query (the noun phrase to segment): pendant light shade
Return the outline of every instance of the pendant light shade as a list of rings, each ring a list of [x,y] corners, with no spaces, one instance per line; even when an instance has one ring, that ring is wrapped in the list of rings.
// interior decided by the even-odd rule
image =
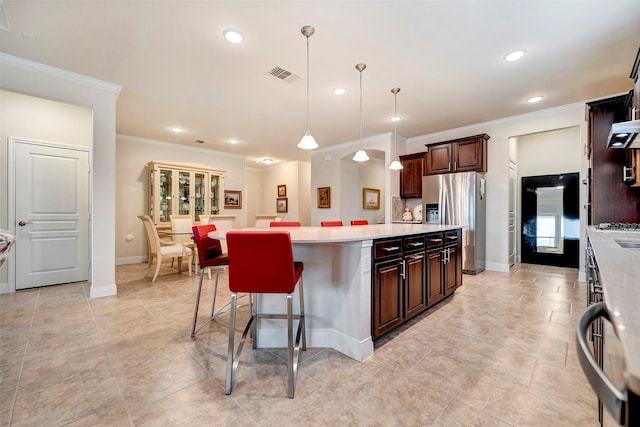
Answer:
[[[306,37],[307,51],[307,76],[306,99],[306,132],[300,141],[297,146],[302,149],[310,150],[318,147],[318,145],[313,137],[310,133],[309,126],[309,58],[309,37],[314,34],[315,30],[312,26],[305,26],[301,28],[301,33]]]
[[[360,148],[355,154],[352,160],[358,162],[362,162],[370,160],[367,154],[363,149],[362,146],[362,71],[366,68],[366,64],[360,63],[354,67],[359,71],[360,75],[360,114],[359,112],[360,118],[360,134],[359,138],[360,142]]]
[[[399,170],[403,169],[403,167],[399,160],[397,153],[397,121],[398,117],[397,112],[397,95],[401,89],[399,88],[394,88],[390,90],[394,95],[394,114],[393,118],[394,126],[394,146],[395,158],[389,166],[389,170]]]

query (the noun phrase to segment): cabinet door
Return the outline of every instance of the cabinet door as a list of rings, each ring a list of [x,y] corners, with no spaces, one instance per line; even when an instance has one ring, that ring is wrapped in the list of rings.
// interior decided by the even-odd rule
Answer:
[[[446,260],[444,264],[445,271],[444,278],[444,286],[445,296],[452,294],[458,286],[458,278],[461,274],[461,262],[457,259],[461,257],[456,245],[445,249],[447,253]]]
[[[426,162],[426,175],[438,174],[443,173],[447,173],[452,171],[452,148],[450,144],[442,144],[428,147]]]
[[[158,174],[158,192],[159,190],[158,199],[158,216],[150,215],[156,223],[169,223],[169,216],[174,213],[174,207],[172,200],[174,188],[173,177],[173,171],[169,169],[160,169],[153,172]],[[156,193],[151,193],[152,198]]]
[[[222,192],[221,185],[221,177],[218,175],[211,174],[209,180],[210,178],[210,191],[209,195],[210,201],[210,209],[209,211],[211,215],[215,215],[220,214],[220,200]]]
[[[178,171],[178,192],[177,197],[178,203],[177,210],[179,215],[190,215],[191,213],[190,192],[191,188],[191,173],[187,171]]]
[[[482,138],[477,138],[464,141],[459,141],[454,144],[453,167],[453,171],[457,172],[476,171],[486,172],[485,159],[485,150],[486,144]]]
[[[392,329],[402,323],[404,319],[402,311],[402,287],[401,266],[402,260],[400,258],[385,262],[376,263],[374,268],[375,272],[373,282],[372,335],[375,338]]]
[[[424,153],[420,153],[416,155],[400,156],[400,160],[404,168],[400,170],[400,192],[401,198],[422,198],[422,180],[424,165]]]
[[[195,172],[193,180],[193,189],[192,202],[194,210],[193,213],[193,222],[200,222],[200,215],[205,215],[206,203],[206,194],[208,175],[207,173],[199,172]]]
[[[406,319],[410,318],[424,311],[427,307],[426,274],[425,252],[420,252],[405,256],[405,307]]]
[[[442,250],[434,250],[436,251],[427,252],[427,303],[429,306],[444,298],[444,292],[442,284],[443,264]]]

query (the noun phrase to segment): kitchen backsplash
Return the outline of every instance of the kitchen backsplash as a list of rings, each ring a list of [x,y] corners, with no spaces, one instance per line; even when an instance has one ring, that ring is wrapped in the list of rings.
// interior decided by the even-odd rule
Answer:
[[[392,197],[392,221],[403,221],[403,215],[406,205],[410,208],[412,214],[417,207],[422,205],[422,199],[402,199],[398,197]]]

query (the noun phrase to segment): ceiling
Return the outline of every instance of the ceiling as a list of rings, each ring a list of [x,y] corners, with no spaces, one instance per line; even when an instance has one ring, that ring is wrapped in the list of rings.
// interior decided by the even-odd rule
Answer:
[[[58,1],[4,0],[11,31],[0,31],[0,48],[2,52],[121,85],[123,89],[117,102],[117,133],[243,155],[254,166],[257,159],[272,158],[277,163],[292,160],[309,160],[309,153],[296,147],[306,128],[306,40],[299,30],[306,24],[316,28],[310,40],[310,130],[321,148],[359,139],[359,74],[354,65],[362,62],[368,66],[362,73],[362,137],[393,131],[393,86],[402,88],[398,96],[398,135],[411,137],[624,92],[633,87],[629,75],[640,41],[640,1],[311,1]],[[242,44],[230,44],[221,36],[224,28],[238,28],[246,38]],[[277,66],[300,77],[291,81],[282,81],[268,73]],[[514,49],[527,49],[523,60],[508,63],[502,58]],[[333,87],[344,86],[348,93],[339,97],[332,93]],[[541,102],[531,105],[525,100],[534,95],[545,96]],[[183,129],[180,134],[170,132],[174,125]]]

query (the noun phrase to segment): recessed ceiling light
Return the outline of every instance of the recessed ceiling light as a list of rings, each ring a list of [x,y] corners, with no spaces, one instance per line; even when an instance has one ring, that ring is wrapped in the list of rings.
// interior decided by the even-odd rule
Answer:
[[[340,96],[345,94],[346,93],[346,89],[341,87],[336,87],[338,88],[334,88],[333,91],[334,94]]]
[[[238,30],[232,29],[225,29],[223,32],[225,39],[231,43],[237,44],[240,43],[244,40],[244,36]]]
[[[543,96],[534,96],[527,99],[528,104],[529,103],[536,103],[542,100],[543,98]]]
[[[526,51],[524,50],[517,50],[507,54],[504,58],[505,60],[510,62],[519,60],[520,59],[524,56]]]
[[[390,119],[391,121],[396,122],[401,120],[401,116],[392,116]]]
[[[229,142],[231,144],[237,144],[238,141],[235,139],[230,139]]]
[[[271,165],[273,163],[273,159],[265,158],[264,160],[263,158],[263,163],[267,165]]]
[[[173,127],[172,126],[171,131],[175,133],[179,133],[182,132],[182,129],[178,127]]]

